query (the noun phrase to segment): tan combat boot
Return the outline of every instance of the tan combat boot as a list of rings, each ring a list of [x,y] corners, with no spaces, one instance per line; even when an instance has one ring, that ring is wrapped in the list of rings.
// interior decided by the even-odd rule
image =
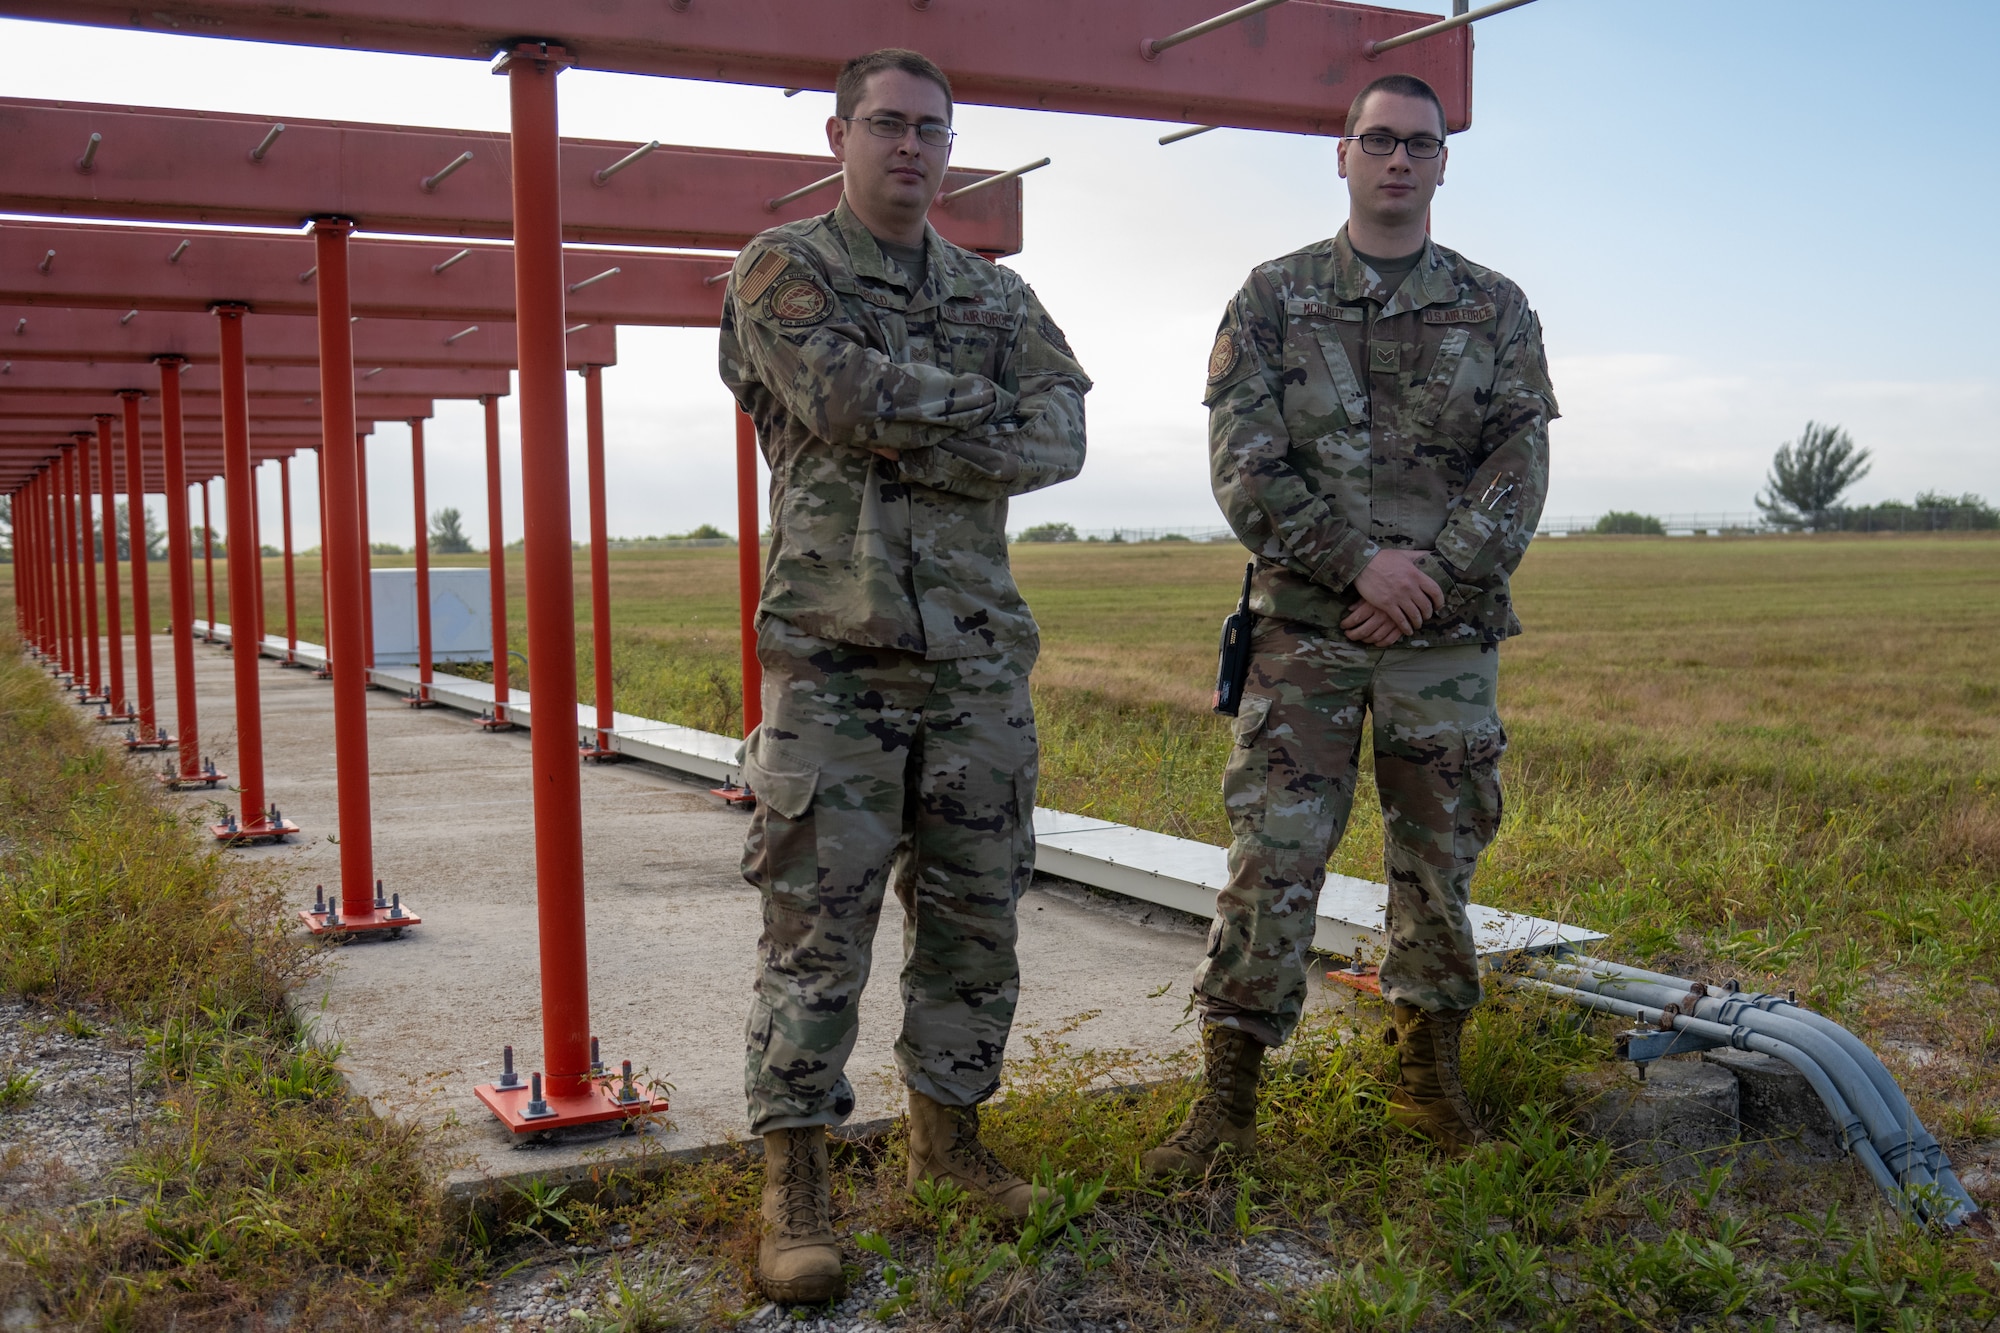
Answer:
[[[1460,1075],[1461,1038],[1468,1011],[1433,1013],[1396,1003],[1389,1041],[1398,1046],[1399,1082],[1392,1095],[1387,1118],[1404,1129],[1430,1139],[1457,1153],[1488,1138],[1464,1091]]]
[[[766,1167],[761,1210],[763,1224],[756,1271],[757,1282],[768,1299],[785,1303],[822,1303],[838,1299],[845,1289],[839,1246],[830,1221],[830,1189],[825,1127],[772,1130],[764,1135]]]
[[[1247,1155],[1256,1143],[1257,1090],[1265,1047],[1253,1037],[1235,1028],[1208,1024],[1203,1030],[1204,1086],[1191,1106],[1182,1125],[1161,1146],[1143,1154],[1142,1165],[1148,1180],[1206,1172],[1222,1149]]]
[[[988,1200],[1012,1218],[1026,1218],[1036,1195],[1034,1187],[1004,1166],[979,1139],[979,1107],[948,1107],[913,1089],[909,1093],[909,1183],[912,1190],[920,1180],[951,1180],[971,1195]]]

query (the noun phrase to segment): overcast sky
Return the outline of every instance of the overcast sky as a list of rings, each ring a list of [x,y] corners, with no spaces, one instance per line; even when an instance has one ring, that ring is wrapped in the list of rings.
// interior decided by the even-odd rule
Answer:
[[[1775,449],[1811,418],[1844,424],[1877,459],[1854,499],[1907,498],[1922,488],[2000,496],[1995,298],[1982,261],[2000,206],[1988,102],[2000,7],[1982,0],[1677,0],[1671,3],[1545,0],[1478,25],[1474,128],[1455,138],[1433,234],[1521,283],[1542,315],[1563,418],[1555,426],[1550,515],[1748,511]],[[1026,184],[1026,251],[1009,262],[1035,285],[1092,375],[1089,463],[1078,481],[1016,501],[1013,526],[1058,519],[1086,528],[1218,525],[1205,474],[1204,360],[1221,307],[1254,263],[1330,235],[1345,215],[1328,139],[1225,130],[1162,149],[1160,124],[961,106],[956,161],[993,169],[1053,156]],[[479,64],[0,21],[11,48],[34,54],[9,68],[10,95],[505,130],[505,84]],[[610,530],[628,536],[734,524],[731,403],[716,378],[713,330],[621,329],[619,366],[606,373]],[[563,75],[562,129],[569,135],[821,153],[831,96],[575,71]],[[428,430],[430,505],[462,508],[475,541],[485,542],[479,408],[447,403]],[[406,428],[386,426],[370,446],[373,528],[377,540],[412,541]],[[508,533],[519,536],[515,436],[507,412]],[[577,517],[582,520],[580,391],[571,392]],[[314,543],[315,505],[299,504],[301,545]],[[275,532],[274,468],[267,470],[267,530]]]

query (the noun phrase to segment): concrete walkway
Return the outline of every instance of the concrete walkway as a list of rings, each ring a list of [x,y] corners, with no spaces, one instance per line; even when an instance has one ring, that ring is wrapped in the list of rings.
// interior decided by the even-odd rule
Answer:
[[[623,1059],[674,1086],[668,1126],[644,1135],[518,1146],[471,1093],[499,1072],[502,1044],[511,1043],[523,1074],[542,1064],[527,733],[484,734],[461,712],[408,709],[396,694],[369,692],[376,873],[424,919],[405,938],[342,947],[296,998],[324,1040],[341,1042],[349,1082],[384,1112],[446,1125],[462,1161],[454,1182],[466,1188],[520,1174],[557,1174],[652,1152],[698,1150],[747,1137],[742,1098],[742,1041],[759,920],[757,898],[737,870],[746,817],[693,786],[640,764],[584,765],[582,777],[593,1025],[609,1065]],[[1071,1045],[1165,1057],[1190,1045],[1193,1029],[1182,1025],[1189,977],[1205,946],[1200,923],[1158,907],[1117,901],[1044,878],[1022,903],[1022,994],[1016,1037],[1075,1024]],[[261,662],[269,797],[304,831],[291,845],[231,853],[269,866],[301,907],[337,878],[336,802],[330,683]],[[847,1070],[859,1097],[852,1125],[883,1121],[903,1107],[890,1049],[900,1020],[895,979],[902,919],[892,897],[879,928],[875,977],[863,1004],[860,1042]],[[198,645],[195,656],[204,748],[226,772],[236,772],[230,653]],[[171,645],[157,636],[154,651],[163,722],[174,726]]]

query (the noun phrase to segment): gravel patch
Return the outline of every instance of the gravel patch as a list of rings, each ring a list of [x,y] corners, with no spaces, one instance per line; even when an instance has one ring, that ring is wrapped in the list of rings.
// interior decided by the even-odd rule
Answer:
[[[106,1028],[11,999],[0,999],[0,1206],[57,1205],[93,1195],[136,1142],[140,1130],[157,1106],[157,1090],[146,1077],[141,1050]]]

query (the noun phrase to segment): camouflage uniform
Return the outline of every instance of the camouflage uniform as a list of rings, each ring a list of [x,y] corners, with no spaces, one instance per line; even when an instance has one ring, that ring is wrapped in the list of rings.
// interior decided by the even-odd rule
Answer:
[[[1011,578],[1006,546],[1007,497],[1074,477],[1084,457],[1083,396],[1091,384],[1035,295],[1016,275],[927,233],[928,272],[915,292],[844,203],[832,214],[769,230],[740,253],[721,324],[721,376],[755,422],[771,474],[772,543],[758,610],[763,722],[746,744],[745,779],[761,797],[745,847],[744,876],[762,892],[764,919],[755,1001],[746,1032],[746,1090],[753,1133],[841,1122],[854,1104],[844,1073],[884,892],[892,885],[905,906],[904,1023],[896,1054],[906,1083],[946,1106],[971,1106],[993,1094],[1018,991],[1013,911],[1032,871],[1037,743],[1026,681],[1039,647],[1035,623]]]
[[[1351,811],[1363,716],[1373,711],[1376,774],[1385,820],[1389,943],[1380,974],[1386,999],[1433,1012],[1469,1009],[1481,994],[1466,913],[1472,871],[1501,817],[1497,765],[1506,745],[1495,707],[1498,642],[1519,632],[1507,582],[1531,539],[1546,492],[1547,424],[1557,413],[1535,316],[1519,287],[1433,243],[1393,292],[1354,253],[1344,229],[1332,239],[1258,267],[1228,307],[1209,361],[1212,487],[1233,529],[1257,557],[1251,604],[1260,621],[1223,792],[1234,832],[1229,877],[1194,990],[1207,1018],[1279,1045],[1298,1020],[1305,992],[1304,961],[1327,862]],[[1338,626],[1358,600],[1353,582],[1381,548],[1428,549],[1419,564],[1444,590],[1445,607],[1410,636],[1383,650],[1347,639]]]

